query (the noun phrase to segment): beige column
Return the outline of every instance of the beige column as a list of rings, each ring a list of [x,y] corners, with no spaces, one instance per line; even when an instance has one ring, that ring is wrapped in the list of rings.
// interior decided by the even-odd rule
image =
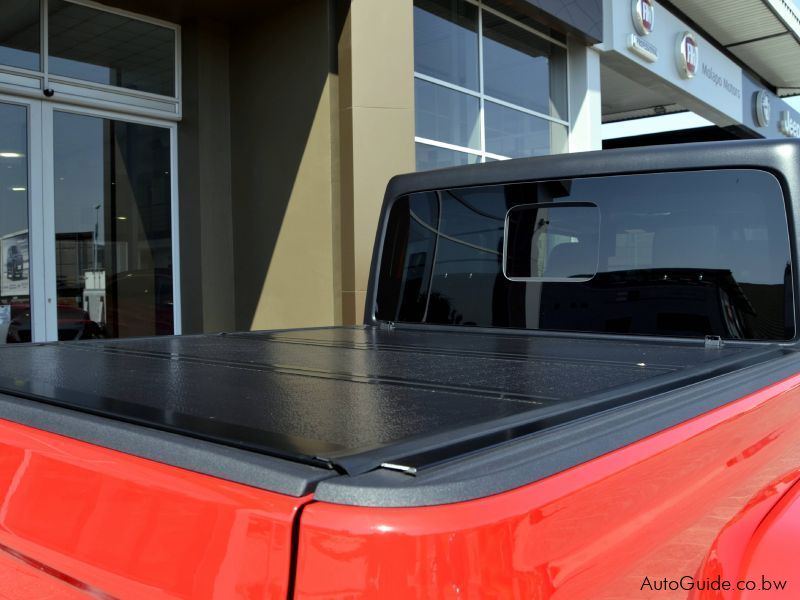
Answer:
[[[341,280],[336,282],[341,296],[341,317],[344,324],[359,323],[363,317],[374,238],[386,184],[393,175],[414,170],[413,0],[353,0],[339,41],[340,175],[338,214],[341,227],[336,233],[341,259],[340,272]]]

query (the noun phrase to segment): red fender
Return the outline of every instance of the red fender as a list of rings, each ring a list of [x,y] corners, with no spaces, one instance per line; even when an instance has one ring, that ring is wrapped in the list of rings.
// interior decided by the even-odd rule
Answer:
[[[800,471],[794,470],[761,489],[723,529],[712,546],[695,578],[698,586],[703,586],[702,590],[695,589],[688,595],[691,600],[746,600],[763,597],[763,592],[769,592],[769,598],[797,598],[800,593],[800,578],[797,563],[800,549]],[[730,582],[731,590],[721,589],[712,583],[724,581]]]
[[[769,598],[798,598],[800,594],[800,569],[798,569],[798,558],[800,554],[800,485],[794,485],[790,491],[782,497],[759,526],[745,554],[740,578],[758,582],[761,590],[770,592]],[[743,600],[758,597],[763,598],[759,590],[742,592],[739,597]],[[784,589],[779,588],[781,580],[786,582]]]

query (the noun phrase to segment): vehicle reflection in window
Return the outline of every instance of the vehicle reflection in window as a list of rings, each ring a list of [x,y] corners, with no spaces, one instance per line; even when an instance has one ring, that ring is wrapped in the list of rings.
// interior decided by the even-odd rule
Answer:
[[[77,307],[66,305],[58,305],[57,312],[59,339],[66,340],[96,339],[104,336],[101,325],[91,320],[87,312]],[[11,305],[11,319],[6,338],[6,343],[31,342],[31,309],[29,304],[16,303]]]

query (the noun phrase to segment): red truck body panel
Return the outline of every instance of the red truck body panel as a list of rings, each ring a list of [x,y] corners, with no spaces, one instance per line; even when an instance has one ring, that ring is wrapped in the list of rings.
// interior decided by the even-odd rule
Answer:
[[[0,421],[0,598],[85,597],[85,591],[96,597],[144,598],[286,598],[290,576],[292,524],[298,509],[309,500],[276,494],[162,464],[5,421]]]
[[[412,508],[365,508],[313,502],[302,511],[296,598],[566,598],[686,597],[686,590],[668,592],[642,587],[646,576],[651,582],[697,575],[706,553],[723,527],[754,499],[765,495],[778,501],[773,482],[782,478],[784,492],[797,477],[800,463],[800,410],[800,376],[794,376],[718,409],[559,474],[512,491],[479,500],[443,506]],[[796,545],[796,538],[771,547],[775,554]],[[749,563],[755,565],[759,555],[755,552]],[[790,592],[800,580],[788,582]]]

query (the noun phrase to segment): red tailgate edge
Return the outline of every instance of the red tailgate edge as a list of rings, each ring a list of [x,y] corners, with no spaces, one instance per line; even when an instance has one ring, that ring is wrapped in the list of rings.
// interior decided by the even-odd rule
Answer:
[[[151,461],[0,419],[0,584],[3,588],[0,597],[17,599],[45,597],[51,588],[54,597],[78,597],[82,592],[97,597],[134,598],[287,598],[292,550],[292,526],[300,507],[310,500],[310,496],[295,498],[242,485]],[[16,590],[3,584],[4,579],[17,583]]]

